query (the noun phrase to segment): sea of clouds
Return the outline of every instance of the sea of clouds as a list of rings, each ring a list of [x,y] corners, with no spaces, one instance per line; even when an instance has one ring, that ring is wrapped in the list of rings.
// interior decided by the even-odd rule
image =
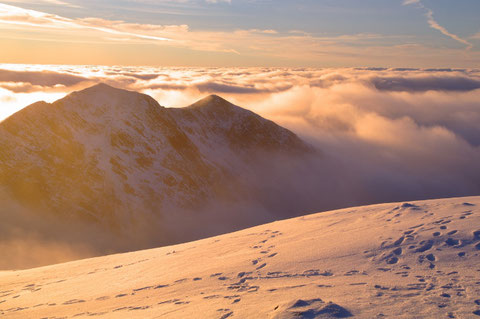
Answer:
[[[41,98],[51,102],[73,91],[82,89],[101,82],[117,87],[149,94],[165,107],[179,107],[186,106],[209,94],[217,94],[238,105],[251,110],[291,130],[321,151],[321,156],[306,163],[297,178],[292,178],[289,187],[297,188],[306,200],[325,197],[325,205],[309,208],[311,211],[365,204],[458,196],[480,195],[480,70],[454,69],[386,69],[380,68],[314,69],[242,68],[169,68],[135,67],[7,65],[0,65],[0,114],[8,114]],[[280,172],[282,163],[277,163]]]
[[[344,162],[365,185],[373,187],[372,199],[387,193],[378,200],[394,200],[400,198],[423,198],[480,194],[480,70],[454,69],[385,69],[381,68],[335,69],[218,68],[178,68],[14,65],[0,65],[0,99],[3,103],[3,113],[22,107],[27,95],[32,103],[36,98],[52,101],[72,91],[82,89],[99,82],[151,95],[162,105],[168,107],[186,106],[209,94],[217,94],[242,107],[247,108],[290,129],[322,150]]]

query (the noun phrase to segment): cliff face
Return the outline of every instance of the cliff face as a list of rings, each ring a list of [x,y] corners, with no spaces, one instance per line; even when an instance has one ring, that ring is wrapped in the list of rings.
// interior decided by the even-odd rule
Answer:
[[[262,205],[262,199],[252,178],[265,162],[290,156],[297,157],[310,153],[312,149],[291,132],[249,111],[234,105],[217,96],[210,96],[186,108],[176,109],[164,108],[149,96],[114,88],[102,84],[74,93],[51,104],[39,101],[0,123],[0,185],[3,191],[29,209],[64,218],[89,220],[125,232],[133,225],[151,220],[159,221],[187,211],[190,219],[208,203],[220,200],[227,203],[254,201]]]

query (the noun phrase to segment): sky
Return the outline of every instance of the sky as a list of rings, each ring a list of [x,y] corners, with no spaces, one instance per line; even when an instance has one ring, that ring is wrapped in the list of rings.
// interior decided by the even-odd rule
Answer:
[[[473,68],[480,63],[480,0],[233,0],[2,0],[0,6],[0,63],[95,65],[238,67],[266,66],[271,67],[442,67]]]

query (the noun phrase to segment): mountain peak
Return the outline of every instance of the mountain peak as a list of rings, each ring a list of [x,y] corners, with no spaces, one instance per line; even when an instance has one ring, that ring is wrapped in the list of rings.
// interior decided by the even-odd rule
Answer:
[[[143,105],[145,107],[153,106],[161,108],[161,106],[151,97],[145,94],[120,88],[113,87],[104,83],[99,83],[97,84],[82,90],[73,92],[68,95],[63,99],[56,102],[61,103],[68,101],[71,104],[75,106],[79,103],[83,105],[88,105],[93,109],[97,109],[106,106],[119,110],[136,110]]]
[[[105,83],[101,82],[97,84],[92,86],[92,87],[89,88],[91,89],[100,89],[104,90],[115,89],[115,88]]]
[[[201,126],[203,134],[210,134],[206,140],[211,141],[218,141],[217,137],[222,135],[223,141],[227,142],[228,147],[240,152],[246,152],[250,156],[256,152],[272,152],[288,154],[306,154],[312,152],[311,148],[301,140],[292,132],[263,117],[249,110],[233,104],[217,95],[212,94],[185,108],[171,109],[172,110],[177,122],[182,124],[186,129],[187,135],[195,131],[195,127]],[[219,145],[211,145],[212,149]],[[191,139],[196,139],[193,135]]]
[[[241,107],[235,105],[221,97],[217,95],[213,94],[210,95],[198,101],[190,106],[188,107],[191,108],[200,108],[217,109],[215,110],[221,109],[225,110],[230,109],[241,109]]]
[[[104,94],[118,94],[121,92],[127,92],[139,94],[136,92],[128,91],[123,89],[117,88],[114,87],[104,83],[99,83],[92,86],[82,90],[74,92],[76,94],[80,93],[83,94],[99,94],[97,93]]]
[[[232,104],[223,98],[215,94],[212,94],[202,99],[209,102],[220,103],[225,103]]]

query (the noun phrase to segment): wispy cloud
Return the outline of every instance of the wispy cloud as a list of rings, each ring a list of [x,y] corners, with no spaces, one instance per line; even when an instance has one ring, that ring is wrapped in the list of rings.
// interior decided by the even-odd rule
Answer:
[[[474,39],[480,39],[480,32],[477,33],[470,38]]]
[[[438,23],[434,18],[433,15],[433,11],[429,9],[427,9],[427,13],[426,14],[428,21],[429,25],[434,29],[438,30],[438,31],[454,40],[463,44],[466,45],[467,49],[471,49],[473,46],[471,43],[464,39],[463,39],[456,35],[448,31],[447,29],[440,25]]]
[[[86,16],[79,18],[69,18],[55,14],[32,10],[0,3],[0,38],[9,43],[0,53],[0,60],[19,63],[112,64],[129,64],[158,65],[159,61],[165,65],[252,66],[360,66],[405,66],[404,61],[408,61],[408,66],[437,67],[441,66],[458,67],[468,67],[480,58],[479,52],[474,50],[467,52],[468,60],[452,60],[452,55],[459,53],[457,48],[434,48],[424,43],[415,43],[415,37],[410,35],[391,35],[364,33],[335,35],[310,33],[302,30],[278,30],[270,28],[241,28],[232,30],[216,29],[211,30],[192,27],[186,24],[170,25],[161,25],[131,21],[125,21]],[[433,19],[433,13],[428,13],[430,25],[467,46],[468,42],[449,33]],[[20,57],[15,45],[22,48],[27,47],[35,40],[36,55],[24,55]],[[132,45],[128,50],[117,50],[118,46]],[[416,4],[421,5],[420,1],[408,0],[405,4]],[[106,54],[91,55],[91,51],[102,51]],[[60,56],[55,56],[59,50],[69,52]],[[71,46],[60,46],[61,43],[74,44]]]
[[[250,55],[254,53],[258,56],[270,56],[280,59],[299,58],[315,59],[338,50],[342,51],[348,50],[351,52],[336,55],[352,55],[354,50],[347,47],[383,38],[379,35],[365,34],[358,34],[327,37],[320,37],[305,33],[281,33],[273,29],[240,29],[232,31],[224,31],[190,30],[189,25],[162,25],[135,23],[129,23],[119,20],[110,20],[91,17],[72,19],[53,14],[32,10],[25,9],[15,6],[0,4],[0,24],[11,25],[33,31],[44,30],[61,33],[70,30],[96,31],[100,34],[109,34],[117,37],[105,39],[113,41],[144,40],[149,41],[170,42],[168,45],[195,50]],[[83,34],[77,33],[75,38],[79,40]]]
[[[467,49],[471,49],[473,46],[473,44],[457,35],[450,32],[444,27],[437,22],[434,17],[434,12],[430,9],[425,6],[420,0],[404,0],[403,3],[405,5],[411,5],[413,4],[418,6],[426,11],[425,15],[428,23],[430,27],[440,32],[444,35],[456,41],[465,45]]]
[[[64,6],[74,8],[80,8],[81,6],[63,1],[59,0],[33,0],[35,1],[27,0],[9,0],[5,2],[12,3],[19,3],[24,4],[28,3],[37,4],[41,3],[55,5]]]
[[[18,7],[4,4],[0,4],[0,24],[7,24],[25,26],[32,26],[40,28],[61,29],[88,29],[116,35],[144,39],[162,41],[168,41],[168,38],[143,34],[139,33],[123,31],[115,27],[118,25],[122,26],[123,22],[121,21],[114,21],[108,24],[104,23],[106,20],[96,19],[71,19],[52,14],[42,12],[38,11],[25,9]],[[133,30],[135,25],[131,25]]]
[[[220,2],[230,3],[233,1],[231,0],[206,0],[207,3],[222,3]]]

